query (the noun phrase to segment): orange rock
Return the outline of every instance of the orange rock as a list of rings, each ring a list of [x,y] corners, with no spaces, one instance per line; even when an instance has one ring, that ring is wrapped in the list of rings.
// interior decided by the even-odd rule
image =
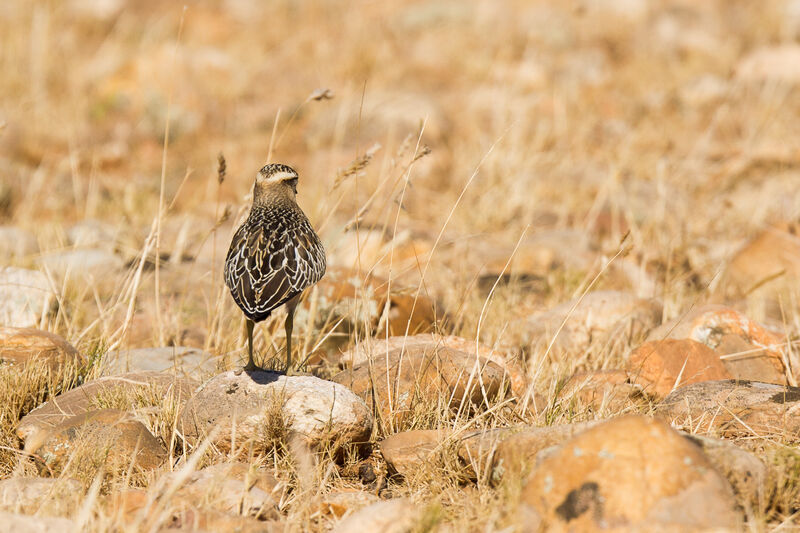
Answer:
[[[719,305],[706,305],[676,319],[666,323],[650,332],[647,338],[649,342],[668,338],[673,339],[690,339],[700,342],[713,349],[717,348],[725,335],[736,335],[753,346],[764,349],[768,360],[776,372],[784,374],[781,351],[785,342],[785,335],[777,330],[755,322],[732,308]]]
[[[505,374],[499,366],[489,361],[446,347],[416,346],[405,350],[397,349],[385,356],[375,358],[371,364],[365,363],[351,370],[346,370],[333,377],[333,381],[346,386],[366,401],[368,405],[375,405],[385,420],[399,421],[412,413],[417,408],[429,409],[441,401],[447,402],[452,408],[459,408],[463,401],[467,406],[484,402],[484,391],[489,401],[501,394]]]
[[[786,376],[782,370],[782,366],[777,364],[781,362],[774,353],[759,347],[734,334],[725,334],[720,339],[715,351],[719,356],[728,371],[736,379],[782,384],[786,384]]]
[[[0,327],[0,359],[4,364],[24,365],[34,361],[42,362],[55,372],[69,365],[76,369],[86,363],[85,358],[64,338],[53,333],[32,328],[22,328]]]
[[[104,395],[124,394],[139,390],[146,392],[150,390],[161,396],[173,395],[179,403],[187,399],[197,385],[193,380],[177,378],[167,373],[149,372],[133,372],[125,374],[100,378],[52,398],[23,417],[17,427],[17,436],[26,441],[39,432],[49,430],[72,416],[82,414],[95,408],[94,402]]]
[[[514,475],[527,474],[535,463],[536,455],[546,448],[560,444],[598,423],[594,421],[578,423],[538,427],[527,426],[476,431],[463,437],[458,450],[459,457],[468,466],[468,471],[475,475],[491,471],[491,482],[497,482],[507,474]]]
[[[629,356],[629,370],[635,382],[641,384],[645,392],[663,398],[678,386],[705,381],[732,378],[715,351],[705,345],[690,339],[679,340],[667,339],[661,341],[652,341],[644,343]]]
[[[84,474],[87,468],[103,468],[109,471],[125,470],[133,464],[137,470],[151,470],[160,466],[167,459],[167,452],[163,445],[141,422],[134,420],[129,413],[112,409],[102,409],[84,413],[70,418],[66,420],[35,440],[26,442],[26,450],[42,457],[51,471],[56,474],[69,465]]]
[[[594,531],[612,528],[647,531],[660,527],[671,527],[682,531],[705,528],[738,529],[742,526],[730,484],[717,472],[698,446],[688,441],[662,421],[640,416],[624,416],[593,427],[571,439],[539,461],[522,491],[521,516],[525,521],[523,531]]]
[[[427,346],[431,348],[442,346],[458,350],[471,355],[476,354],[480,357],[498,364],[506,371],[513,392],[516,398],[522,398],[526,391],[527,381],[524,372],[518,363],[514,361],[514,355],[507,349],[495,349],[473,340],[455,336],[443,336],[431,333],[405,336],[393,336],[386,338],[378,337],[374,339],[363,341],[341,355],[341,364],[348,366],[354,366],[361,365],[372,357],[380,357],[393,350]]]

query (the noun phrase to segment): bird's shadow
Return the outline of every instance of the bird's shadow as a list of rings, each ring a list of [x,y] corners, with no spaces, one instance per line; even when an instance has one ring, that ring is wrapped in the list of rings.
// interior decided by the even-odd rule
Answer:
[[[254,382],[261,385],[264,385],[275,382],[281,377],[286,375],[285,372],[265,370],[244,370],[244,373]]]

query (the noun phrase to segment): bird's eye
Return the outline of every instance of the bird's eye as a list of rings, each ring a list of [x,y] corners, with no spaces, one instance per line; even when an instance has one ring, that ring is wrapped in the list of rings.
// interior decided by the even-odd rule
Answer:
[[[298,178],[294,178],[286,181],[288,184],[292,189],[297,195],[297,190]]]

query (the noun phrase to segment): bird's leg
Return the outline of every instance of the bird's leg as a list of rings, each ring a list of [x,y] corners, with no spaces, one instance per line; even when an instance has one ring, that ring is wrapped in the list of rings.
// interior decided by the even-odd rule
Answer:
[[[249,359],[247,364],[244,368],[245,371],[250,371],[257,370],[260,368],[255,365],[253,355],[253,336],[254,322],[247,318],[246,322],[248,338],[248,349]]]
[[[292,357],[291,344],[293,325],[293,317],[295,309],[295,306],[289,306],[287,309],[287,316],[285,322],[286,348],[286,373],[290,373],[292,370]]]
[[[286,348],[286,367],[285,371],[287,375],[293,375],[296,370],[292,366],[292,350],[291,346],[293,326],[293,319],[295,311],[300,299],[300,295],[298,294],[287,302],[286,305],[287,316],[285,322]]]

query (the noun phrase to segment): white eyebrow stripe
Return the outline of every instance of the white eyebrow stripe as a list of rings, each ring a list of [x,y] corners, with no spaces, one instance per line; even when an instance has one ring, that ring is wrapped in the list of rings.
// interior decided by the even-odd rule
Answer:
[[[296,173],[289,172],[285,171],[280,171],[268,177],[267,180],[269,182],[277,182],[296,178],[298,177]]]

